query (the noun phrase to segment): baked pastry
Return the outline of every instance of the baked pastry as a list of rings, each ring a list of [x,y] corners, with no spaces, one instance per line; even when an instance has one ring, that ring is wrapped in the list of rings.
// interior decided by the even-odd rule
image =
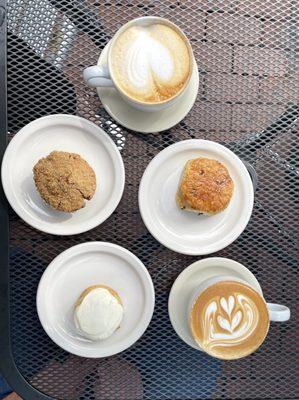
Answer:
[[[78,154],[59,151],[53,151],[46,157],[39,160],[33,169],[35,183],[38,191],[43,199],[54,209],[66,212],[73,212],[85,206],[85,199],[90,200],[94,195],[96,187],[96,178],[95,173],[88,163]]]
[[[205,158],[196,158],[188,161],[185,166],[176,196],[176,200],[179,207],[185,210],[207,215],[212,215],[223,211],[228,205],[233,194],[234,184],[227,169],[223,164],[216,160]]]
[[[98,284],[99,285],[94,285],[89,287],[82,292],[75,305],[75,307],[79,306],[82,302],[86,295],[90,293],[92,290],[100,288],[108,290],[111,295],[117,299],[118,303],[122,305],[122,303],[121,299],[119,295],[115,290],[110,287],[106,285]]]
[[[119,327],[123,317],[123,306],[120,297],[116,291],[105,285],[94,285],[83,291],[76,303],[74,316],[75,324],[77,328],[83,336],[94,341],[106,339],[112,335],[115,330]]]

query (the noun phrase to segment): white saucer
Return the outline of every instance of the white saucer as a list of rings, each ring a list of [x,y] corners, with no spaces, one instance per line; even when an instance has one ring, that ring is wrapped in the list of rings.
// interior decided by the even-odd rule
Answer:
[[[99,97],[105,109],[111,117],[121,125],[127,128],[138,132],[147,133],[157,133],[169,129],[180,122],[190,111],[196,99],[199,85],[199,77],[197,65],[194,58],[194,67],[189,86],[185,93],[176,104],[164,110],[156,112],[146,112],[135,109],[124,101],[118,94],[114,88],[104,87],[98,87],[97,90]],[[102,66],[107,64],[107,54],[109,43],[103,50],[98,61],[98,65]]]
[[[201,350],[195,342],[189,329],[188,320],[188,308],[191,297],[197,287],[205,280],[219,275],[228,276],[232,276],[247,281],[249,285],[262,294],[262,290],[259,283],[253,274],[243,265],[235,261],[226,258],[212,257],[195,262],[185,269],[176,279],[171,289],[169,297],[168,306],[169,318],[174,329],[180,338],[186,343],[192,347]]]
[[[35,228],[48,233],[59,235],[70,235],[85,232],[99,225],[109,217],[117,206],[122,196],[125,180],[125,173],[122,158],[116,146],[110,137],[101,129],[91,122],[76,116],[59,114],[40,118],[28,124],[17,133],[11,141],[6,150],[2,164],[2,183],[8,201],[17,214],[26,222]],[[47,156],[52,150],[59,150],[78,153],[89,163],[96,173],[97,187],[94,197],[86,203],[84,208],[74,213],[66,213],[54,210],[42,200],[35,186],[32,169],[36,162],[41,158]]]
[[[139,208],[144,222],[151,234],[161,243],[172,250],[181,253],[193,255],[200,255],[209,254],[220,250],[232,243],[244,230],[250,218],[253,208],[254,194],[252,182],[249,174],[243,163],[235,154],[225,147],[215,142],[197,139],[178,142],[160,152],[148,165],[142,178],[139,189]],[[234,183],[234,192],[229,205],[226,210],[213,216],[200,215],[179,209],[175,200],[176,193],[184,166],[188,160],[199,157],[206,157],[218,160],[226,166]]]
[[[127,250],[117,245],[101,242],[88,242],[73,247],[65,251],[53,260],[44,272],[39,284],[37,294],[37,308],[39,319],[48,336],[59,346],[71,353],[85,357],[97,358],[109,356],[120,352],[128,348],[140,338],[149,324],[153,314],[155,298],[152,280],[146,268],[136,256]],[[83,290],[95,284],[105,284],[118,292],[124,306],[124,317],[119,329],[108,339],[96,342],[86,339],[77,332],[73,319],[74,305]]]

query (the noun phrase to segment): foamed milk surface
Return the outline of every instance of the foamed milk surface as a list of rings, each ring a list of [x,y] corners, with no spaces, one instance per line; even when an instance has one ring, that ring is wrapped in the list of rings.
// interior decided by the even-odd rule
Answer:
[[[186,44],[179,34],[169,27],[162,24],[154,24],[147,26],[133,26],[124,31],[119,37],[113,46],[112,53],[112,68],[114,76],[118,84],[128,96],[144,102],[159,102],[172,97],[183,87],[189,75],[190,63],[188,50]]]
[[[204,345],[207,349],[211,349],[216,346],[230,346],[238,344],[248,339],[254,331],[257,325],[259,317],[259,312],[254,302],[248,297],[242,294],[234,294],[236,295],[231,295],[227,298],[221,296],[220,301],[211,301],[211,302],[206,309],[203,316],[204,336]]]
[[[75,323],[84,336],[92,340],[98,340],[105,339],[112,335],[114,331],[118,328],[123,317],[123,307],[113,295],[105,288],[97,288],[92,290],[85,296],[80,304],[75,308]]]
[[[204,350],[211,354],[221,358],[233,359],[241,357],[255,350],[263,341],[267,333],[269,325],[269,318],[266,305],[262,297],[251,289],[235,283],[227,282],[217,284],[213,287],[207,289],[196,301],[193,307],[190,318],[191,328],[194,338]]]

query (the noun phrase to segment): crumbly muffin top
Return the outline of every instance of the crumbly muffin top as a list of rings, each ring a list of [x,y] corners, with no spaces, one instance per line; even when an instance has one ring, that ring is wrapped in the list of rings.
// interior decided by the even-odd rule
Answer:
[[[73,212],[85,206],[85,199],[90,200],[94,195],[96,187],[96,178],[95,173],[89,164],[78,154],[59,151],[53,151],[46,157],[39,160],[33,169],[35,183],[38,191],[43,199],[54,209],[66,212]]]

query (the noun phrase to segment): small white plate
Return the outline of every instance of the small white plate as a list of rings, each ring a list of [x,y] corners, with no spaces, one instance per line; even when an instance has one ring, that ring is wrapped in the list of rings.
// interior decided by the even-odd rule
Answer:
[[[100,242],[88,242],[70,248],[55,258],[46,269],[39,283],[37,294],[37,310],[40,321],[45,331],[56,344],[69,352],[80,356],[94,358],[106,357],[120,352],[128,348],[140,338],[149,324],[153,314],[155,298],[152,280],[146,268],[136,256],[127,250],[115,244]],[[101,341],[94,342],[81,336],[76,329],[73,319],[74,305],[83,290],[95,284],[102,284],[107,285],[118,292],[122,300],[124,308],[124,317],[119,329],[109,338]]]
[[[232,276],[246,281],[262,295],[262,290],[259,283],[253,274],[243,265],[235,261],[225,258],[213,257],[197,261],[186,268],[176,279],[171,289],[169,297],[168,306],[169,318],[174,329],[180,338],[191,347],[201,350],[194,340],[190,331],[188,321],[188,308],[191,297],[196,289],[204,280],[218,276]]]
[[[122,158],[116,146],[110,137],[101,129],[91,122],[76,116],[59,114],[40,118],[28,124],[17,133],[11,141],[6,150],[2,164],[2,183],[8,201],[17,214],[26,222],[35,228],[48,233],[59,235],[69,235],[82,233],[96,227],[108,218],[116,208],[122,196],[125,180],[125,172]],[[36,189],[33,177],[33,167],[39,159],[46,156],[53,150],[72,152],[80,154],[90,165],[95,170],[97,181],[97,188],[95,194],[91,200],[86,202],[85,207],[73,213],[66,213],[54,210],[43,201]]]
[[[147,133],[155,133],[169,129],[180,122],[189,112],[194,104],[198,93],[199,81],[198,67],[194,58],[194,67],[189,86],[185,93],[176,104],[164,110],[156,112],[146,112],[135,109],[122,99],[114,88],[104,87],[98,87],[97,89],[98,95],[105,109],[111,117],[121,125],[127,128],[138,132]],[[109,43],[103,50],[99,58],[98,62],[98,66],[107,65],[107,55]]]
[[[139,188],[139,207],[144,222],[151,234],[161,243],[170,249],[183,254],[198,255],[210,254],[224,248],[233,242],[244,230],[250,218],[253,208],[254,194],[252,182],[249,174],[243,163],[235,154],[225,147],[215,142],[195,139],[178,142],[161,151],[149,164],[144,173]],[[218,160],[226,166],[234,183],[234,192],[228,208],[222,212],[212,216],[200,215],[182,210],[177,206],[175,198],[181,175],[187,161],[199,157],[205,157]]]

